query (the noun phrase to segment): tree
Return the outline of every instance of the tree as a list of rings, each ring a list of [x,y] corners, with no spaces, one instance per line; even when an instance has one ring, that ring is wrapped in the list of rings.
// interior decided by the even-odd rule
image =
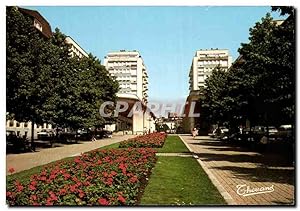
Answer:
[[[203,94],[204,98],[200,98],[200,104],[204,108],[200,110],[205,110],[209,113],[207,116],[211,123],[217,123],[226,121],[228,118],[228,112],[229,108],[227,105],[228,101],[232,100],[228,97],[226,86],[227,88],[227,73],[223,70],[221,68],[217,67],[218,68],[213,69],[211,76],[205,81],[206,88],[203,90]]]
[[[244,67],[245,73],[249,75],[254,92],[251,97],[255,104],[253,108],[260,116],[261,121],[267,124],[281,122],[291,121],[294,111],[293,111],[295,95],[295,89],[294,76],[295,72],[294,61],[294,43],[293,24],[283,24],[278,26],[268,14],[263,18],[261,23],[257,23],[250,31],[250,42],[246,44],[243,44],[239,51],[245,61]]]
[[[103,126],[106,121],[113,121],[110,119],[101,117],[99,113],[100,104],[106,101],[116,101],[116,94],[118,90],[118,83],[110,77],[107,70],[102,66],[97,58],[90,54],[88,58],[69,57],[69,47],[65,42],[66,36],[57,29],[56,28],[52,41],[60,50],[60,57],[64,64],[62,64],[61,69],[56,77],[57,84],[53,91],[56,94],[49,98],[45,106],[45,114],[52,123],[60,127],[67,127],[72,129],[98,127]]]
[[[107,121],[113,120],[111,119],[100,117],[99,110],[101,103],[107,100],[116,101],[116,93],[118,90],[118,83],[110,77],[107,70],[101,65],[99,60],[90,54],[88,58],[83,58],[71,57],[69,54],[69,47],[65,42],[66,36],[57,29],[53,32],[53,37],[49,39],[42,37],[32,25],[32,20],[18,11],[16,7],[7,7],[7,76],[6,80],[7,88],[7,112],[18,121],[32,121],[32,125],[39,123],[47,122],[57,126],[75,129],[82,127],[98,127],[102,125]],[[32,135],[32,143],[34,144]]]
[[[57,62],[56,51],[57,48],[51,44],[50,40],[41,36],[33,26],[31,19],[18,11],[16,7],[7,7],[7,74],[6,78],[7,104],[7,112],[14,114],[14,118],[18,121],[31,121],[32,125],[43,122],[43,105],[52,94],[51,90],[55,85],[52,80],[55,67]],[[32,135],[32,144],[34,145]],[[32,126],[32,134],[34,131]]]
[[[234,125],[238,124],[246,119],[255,124],[275,125],[293,122],[295,115],[294,111],[295,107],[295,36],[294,27],[295,21],[293,8],[273,8],[273,10],[280,10],[282,14],[290,14],[290,16],[280,25],[268,14],[250,30],[249,43],[242,43],[239,52],[241,56],[226,73],[219,70],[215,69],[210,77],[206,81],[206,87],[203,92],[204,94],[202,109],[207,112],[210,120],[214,123],[221,121],[227,121]]]

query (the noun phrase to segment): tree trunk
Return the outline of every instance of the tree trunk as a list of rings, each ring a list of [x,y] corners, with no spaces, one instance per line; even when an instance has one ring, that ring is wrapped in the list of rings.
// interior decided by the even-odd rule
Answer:
[[[36,149],[35,143],[34,140],[34,123],[35,125],[34,119],[32,119],[31,132],[31,147],[34,152]]]

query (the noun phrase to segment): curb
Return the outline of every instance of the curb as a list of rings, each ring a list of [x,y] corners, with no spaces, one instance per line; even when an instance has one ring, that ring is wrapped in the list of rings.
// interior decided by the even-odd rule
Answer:
[[[199,164],[203,169],[213,184],[217,189],[229,206],[230,205],[237,205],[237,204],[233,199],[229,193],[228,193],[217,179],[211,172],[207,167],[201,160],[198,156],[194,155],[194,157],[198,162]],[[194,154],[194,152],[188,145],[180,135],[179,136],[180,138],[185,145],[189,150],[191,152]]]

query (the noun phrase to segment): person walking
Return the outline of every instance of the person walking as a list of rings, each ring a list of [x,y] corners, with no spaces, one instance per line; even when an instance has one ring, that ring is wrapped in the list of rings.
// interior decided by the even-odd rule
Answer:
[[[192,133],[193,139],[195,139],[195,138],[198,134],[198,130],[195,128],[193,128]]]

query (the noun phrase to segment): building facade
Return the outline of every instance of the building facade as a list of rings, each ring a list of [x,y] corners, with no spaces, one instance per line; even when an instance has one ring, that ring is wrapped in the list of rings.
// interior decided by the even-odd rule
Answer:
[[[69,46],[70,56],[73,57],[77,56],[79,58],[88,57],[88,55],[84,49],[79,46],[79,44],[77,44],[75,40],[74,40],[69,36],[67,36],[65,40],[65,41]]]
[[[194,127],[200,130],[199,132],[202,132],[202,130],[206,130],[208,126],[202,121],[201,116],[201,112],[199,102],[202,93],[200,87],[205,88],[205,81],[212,73],[213,69],[218,67],[226,71],[231,67],[232,63],[232,58],[229,53],[229,50],[225,49],[201,49],[196,51],[195,55],[193,58],[189,74],[189,89],[190,93],[186,100],[186,104],[184,112],[185,116],[183,120],[183,130],[189,134]],[[194,113],[200,113],[200,117],[189,117],[188,115],[194,106]],[[193,107],[190,106],[194,103]]]
[[[232,62],[232,58],[229,54],[229,51],[226,49],[212,49],[208,50],[200,50],[196,51],[195,55],[192,61],[192,63],[189,74],[189,84],[190,84],[189,88],[190,92],[194,91],[199,90],[199,87],[205,87],[205,81],[211,74],[213,69],[217,67],[218,66],[221,68],[226,70],[231,66]]]
[[[154,119],[154,115],[146,112],[148,100],[148,77],[147,70],[142,57],[138,51],[130,51],[120,50],[122,51],[108,53],[104,60],[104,65],[108,71],[110,75],[118,81],[120,88],[119,92],[117,94],[118,100],[128,102],[129,106],[129,110],[136,109],[137,105],[134,103],[141,103],[143,108],[143,115],[133,114],[133,116],[128,118],[127,113],[119,114],[117,123],[114,128],[118,131],[127,132],[125,133],[141,134],[147,132],[153,132],[155,129]]]
[[[48,22],[38,11],[26,9],[24,8],[16,7],[16,9],[22,13],[24,15],[31,18],[32,19],[32,23],[35,28],[40,32],[41,32],[42,36],[46,38],[50,38],[52,36],[52,32],[50,24]]]
[[[139,52],[135,51],[128,51],[120,50],[122,51],[108,53],[104,60],[104,65],[108,71],[111,76],[115,77],[119,84],[120,88],[119,94],[131,94],[135,95],[143,102],[147,105],[148,99],[148,76],[146,67],[142,58]]]

